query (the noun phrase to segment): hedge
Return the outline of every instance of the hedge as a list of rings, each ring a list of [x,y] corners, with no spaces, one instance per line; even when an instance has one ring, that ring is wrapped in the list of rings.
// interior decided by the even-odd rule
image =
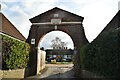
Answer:
[[[119,49],[120,45],[120,29],[116,29],[114,30],[109,32],[104,34],[105,35],[100,35],[97,39],[92,42],[93,43],[88,44],[82,48],[81,49],[81,63],[82,69],[85,69],[95,73],[99,75],[101,75],[108,78],[119,78],[120,74],[120,47]]]
[[[29,60],[29,56],[30,48],[29,44],[25,43],[27,42],[19,41],[17,40],[9,37],[5,35],[2,35],[2,68],[5,69],[21,69],[26,67],[27,65],[27,61]]]

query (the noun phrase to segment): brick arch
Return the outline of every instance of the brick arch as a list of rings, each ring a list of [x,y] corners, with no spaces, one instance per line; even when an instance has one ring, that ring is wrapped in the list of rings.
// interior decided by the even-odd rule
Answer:
[[[74,45],[75,43],[76,48],[77,46],[80,47],[83,45],[84,45],[84,43],[88,42],[84,33],[84,30],[82,24],[77,25],[79,24],[75,25],[77,24],[73,25],[60,25],[56,26],[59,28],[56,30],[62,31],[66,33],[70,36],[73,41]],[[35,39],[35,45],[33,46],[37,47],[37,46],[39,42],[39,41],[43,36],[44,35],[52,31],[55,31],[55,29],[54,25],[49,25],[49,28],[48,25],[40,25],[38,26],[32,25],[30,31],[29,36],[27,40],[27,42],[31,44],[31,39]],[[79,43],[81,44],[78,44]]]
[[[62,31],[66,33],[70,36],[73,41],[74,45],[74,48],[75,46],[77,51],[76,58],[74,65],[74,69],[75,67],[76,71],[80,71],[77,69],[80,69],[80,63],[77,62],[80,62],[80,48],[87,43],[88,43],[88,39],[87,41],[84,31],[83,25],[82,23],[84,18],[75,14],[69,12],[58,8],[54,8],[46,12],[34,17],[31,19],[30,20],[32,24],[29,32],[29,37],[28,35],[27,41],[32,47],[32,56],[30,57],[32,60],[31,69],[34,71],[30,74],[36,74],[37,58],[37,50],[38,44],[41,38],[46,34],[51,31],[58,30]],[[32,38],[33,39],[35,40],[35,44],[32,44],[31,43]],[[57,18],[53,15],[58,14],[57,17]],[[51,22],[54,21],[55,23]],[[57,27],[57,28],[55,27],[56,25]],[[59,22],[56,22],[57,21]]]

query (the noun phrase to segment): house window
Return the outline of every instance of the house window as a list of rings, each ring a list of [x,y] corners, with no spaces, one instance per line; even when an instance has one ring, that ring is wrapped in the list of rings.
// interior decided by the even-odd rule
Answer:
[[[64,55],[64,58],[67,58],[67,55]]]

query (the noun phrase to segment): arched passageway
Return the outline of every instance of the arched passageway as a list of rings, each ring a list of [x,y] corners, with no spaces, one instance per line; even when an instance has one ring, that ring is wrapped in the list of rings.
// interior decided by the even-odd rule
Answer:
[[[72,63],[73,55],[74,44],[70,36],[62,31],[56,30],[54,31],[52,31],[46,34],[39,42],[38,47],[40,47],[40,49],[43,49],[46,53],[46,63],[48,64],[53,63],[50,61],[54,61],[56,62],[52,62],[58,64],[63,63],[61,64],[66,63]]]
[[[37,51],[39,42],[43,37],[43,36],[52,31],[58,30],[62,31],[66,33],[70,36],[73,41],[75,49],[76,49],[76,53],[74,67],[75,71],[79,71],[80,67],[80,48],[87,43],[88,43],[88,39],[87,41],[84,31],[84,29],[82,23],[84,18],[75,14],[69,12],[55,7],[55,8],[52,9],[44,13],[34,17],[30,19],[30,20],[32,24],[30,29],[29,34],[27,41],[29,43],[32,45],[32,52],[33,56],[29,57],[32,58],[33,62],[32,66],[31,64],[31,69],[33,69],[32,75],[36,74],[37,58]],[[75,72],[78,73],[80,72]]]

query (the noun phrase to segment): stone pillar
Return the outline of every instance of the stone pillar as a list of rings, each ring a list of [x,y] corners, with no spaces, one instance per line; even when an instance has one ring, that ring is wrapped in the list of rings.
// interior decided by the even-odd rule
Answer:
[[[36,74],[39,74],[40,71],[45,68],[45,64],[46,52],[42,50],[41,51],[39,46],[37,49],[37,70]]]
[[[39,74],[40,70],[40,65],[41,59],[40,55],[41,56],[40,48],[38,46],[37,51],[37,74]]]
[[[74,49],[73,55],[73,59],[74,69],[73,67],[74,71],[75,74],[73,75],[78,78],[82,77],[81,76],[80,72],[81,74],[81,69],[80,58],[80,53],[79,48],[78,50],[76,46]]]
[[[118,3],[118,12],[120,9],[120,0]]]

